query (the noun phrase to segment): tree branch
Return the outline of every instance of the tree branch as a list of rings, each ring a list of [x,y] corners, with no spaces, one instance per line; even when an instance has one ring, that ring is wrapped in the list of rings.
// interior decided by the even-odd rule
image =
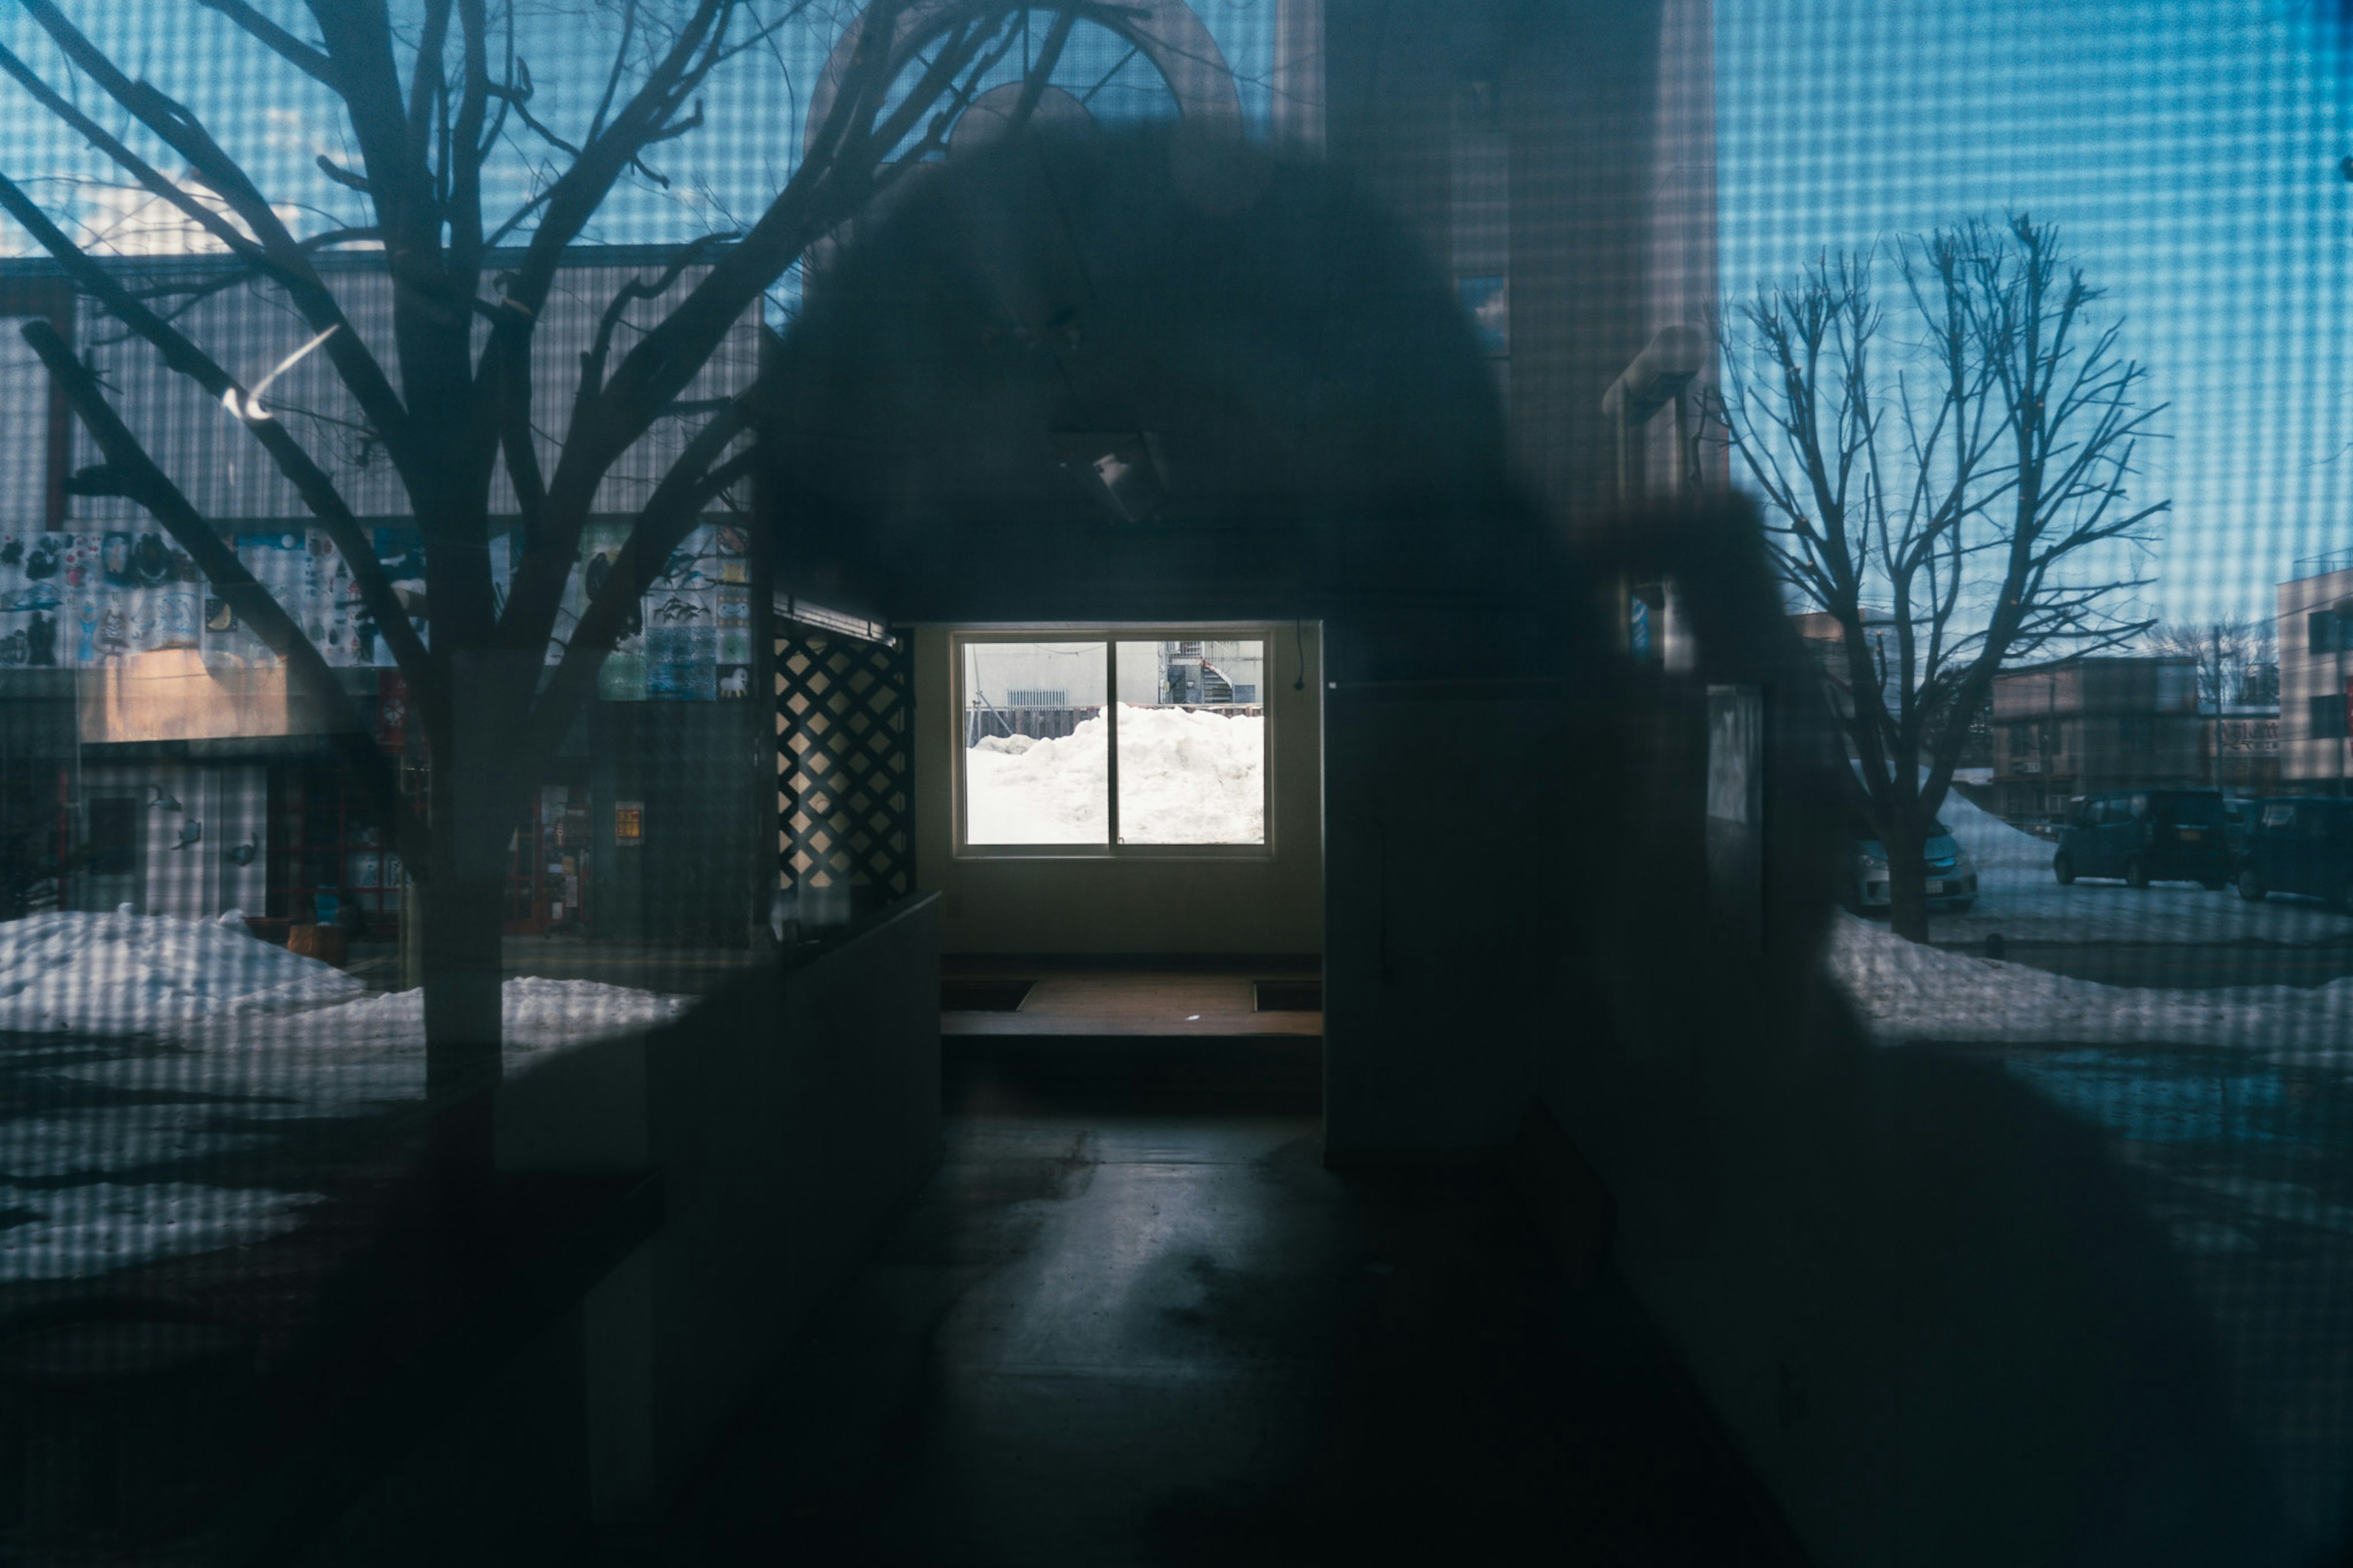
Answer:
[[[367,608],[375,618],[403,671],[428,701],[438,690],[425,652],[375,557],[373,547],[329,477],[276,420],[240,420],[297,490],[346,560]],[[0,205],[67,267],[68,271],[100,306],[158,349],[167,364],[217,399],[237,385],[227,372],[186,337],[135,300],[101,264],[79,250],[13,182],[0,174]]]
[[[606,581],[584,612],[554,675],[536,702],[520,742],[519,755],[528,760],[550,755],[567,731],[591,681],[627,624],[628,613],[678,543],[696,526],[706,504],[752,470],[758,455],[748,448],[705,472],[681,463],[648,501]]]
[[[325,351],[385,440],[387,450],[406,475],[417,456],[410,447],[406,410],[367,347],[344,318],[341,307],[267,200],[244,172],[209,136],[193,114],[148,85],[132,81],[57,9],[53,0],[19,1],[72,62],[109,95],[189,162],[192,172],[220,197],[254,235],[297,307],[318,332],[340,326]]]
[[[196,0],[199,5],[217,12],[310,77],[335,91],[342,90],[331,59],[323,52],[305,43],[242,0]]]
[[[207,581],[321,703],[332,721],[330,733],[391,827],[403,858],[423,865],[427,858],[426,831],[399,795],[392,764],[375,746],[364,716],[320,653],[289,615],[238,561],[235,552],[153,460],[105,399],[97,381],[47,321],[36,318],[23,327],[22,335],[45,365],[106,460],[105,489],[143,507],[185,548]]]

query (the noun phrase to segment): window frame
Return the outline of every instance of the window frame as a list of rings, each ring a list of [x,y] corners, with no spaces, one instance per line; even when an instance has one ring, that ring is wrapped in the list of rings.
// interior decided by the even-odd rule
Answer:
[[[2306,698],[2306,722],[2310,740],[2321,742],[2341,742],[2348,737],[2344,696],[2341,692],[2323,692]]]
[[[1211,859],[1269,860],[1277,853],[1275,721],[1271,698],[1277,626],[1266,622],[1153,622],[970,626],[948,628],[951,854],[953,859],[1058,859],[1062,860]],[[1261,719],[1261,839],[1249,844],[1121,844],[1119,816],[1117,647],[1121,642],[1259,640],[1265,648],[1259,701]],[[969,839],[963,728],[966,700],[966,648],[977,643],[1100,642],[1104,645],[1107,733],[1107,841],[1100,844],[972,844]]]

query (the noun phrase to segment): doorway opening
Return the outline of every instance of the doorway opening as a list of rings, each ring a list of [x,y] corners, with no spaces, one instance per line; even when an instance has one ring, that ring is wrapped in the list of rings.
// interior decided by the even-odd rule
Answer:
[[[942,892],[942,1039],[949,1079],[997,1092],[1146,1088],[1314,1100],[1321,1089],[1323,909],[1319,627],[1309,622],[917,626],[912,630],[921,885]]]

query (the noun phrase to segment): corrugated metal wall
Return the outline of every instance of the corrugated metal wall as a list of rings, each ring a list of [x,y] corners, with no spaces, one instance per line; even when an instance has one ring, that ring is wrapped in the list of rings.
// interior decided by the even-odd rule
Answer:
[[[111,320],[84,311],[77,333],[82,353],[114,393],[118,409],[203,515],[216,520],[296,518],[309,515],[295,490],[220,405]],[[296,364],[270,386],[266,403],[334,479],[353,512],[363,517],[403,517],[413,510],[398,478],[323,351]],[[543,468],[554,468],[586,352],[604,310],[627,281],[658,274],[660,263],[649,258],[644,266],[604,263],[566,268],[551,293],[534,344],[535,426]],[[313,334],[273,285],[249,281],[196,300],[178,318],[178,327],[249,387]],[[677,455],[699,418],[670,417],[659,421],[607,474],[594,510],[606,513],[634,513]],[[378,265],[357,258],[325,274],[353,326],[400,385],[392,341],[391,280]],[[686,391],[684,401],[724,397],[746,386],[756,371],[759,312],[755,305]],[[681,277],[665,294],[631,305],[616,337],[614,360],[680,300],[701,275],[697,268]],[[75,497],[69,511],[73,522],[116,522],[144,517],[141,508],[121,499]],[[98,461],[89,437],[76,425],[71,462],[76,468]],[[495,481],[493,511],[512,510],[502,469]],[[185,277],[217,276],[218,263],[192,262]],[[142,286],[153,287],[173,275],[142,266]]]

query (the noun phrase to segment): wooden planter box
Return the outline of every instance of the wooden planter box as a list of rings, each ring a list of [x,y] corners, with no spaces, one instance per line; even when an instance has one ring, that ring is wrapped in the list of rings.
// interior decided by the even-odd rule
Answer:
[[[308,923],[296,923],[289,926],[285,943],[290,952],[314,958],[339,967],[348,963],[349,933],[340,926]]]

